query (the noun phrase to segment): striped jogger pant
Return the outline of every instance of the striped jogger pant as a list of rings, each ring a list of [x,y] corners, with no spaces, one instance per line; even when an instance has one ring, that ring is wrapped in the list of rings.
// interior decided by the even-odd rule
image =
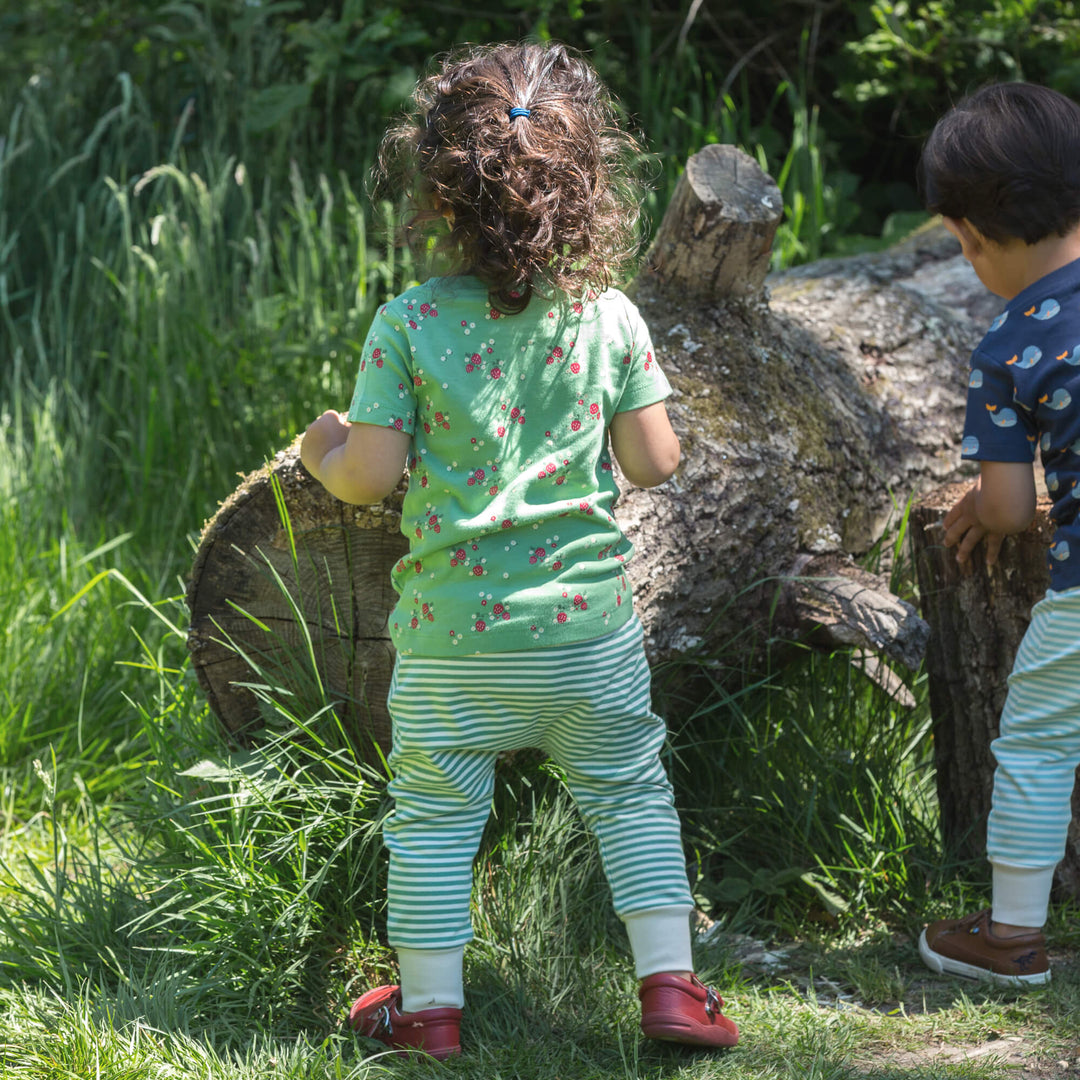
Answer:
[[[442,949],[464,944],[472,938],[470,911],[472,865],[490,809],[497,752],[528,747],[542,748],[560,766],[583,817],[597,837],[616,912],[622,916],[664,907],[692,906],[672,789],[659,755],[666,733],[664,722],[651,710],[649,674],[640,622],[634,616],[623,627],[599,639],[533,651],[444,658],[398,655],[388,701],[393,723],[390,790],[395,806],[384,826],[384,841],[390,853],[388,937],[397,948]]]
[[[1071,796],[1080,755],[1080,587],[1058,592],[1051,591],[1033,607],[1031,622],[1021,642],[1009,680],[1009,689],[1000,723],[1000,735],[991,745],[997,764],[994,776],[992,807],[988,822],[987,853],[992,863],[1021,868],[1041,868],[1055,865],[1063,856],[1071,815]]]

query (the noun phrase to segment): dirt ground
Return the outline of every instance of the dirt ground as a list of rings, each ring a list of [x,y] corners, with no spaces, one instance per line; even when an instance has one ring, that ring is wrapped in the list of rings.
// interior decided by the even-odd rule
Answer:
[[[808,973],[804,951],[799,944],[771,949],[745,935],[715,933],[713,938],[738,960],[746,975],[779,977],[793,986],[803,988],[809,997],[820,1009],[857,1012],[862,1017],[880,1017],[883,1026],[895,1021],[899,1009],[907,1017],[925,1017],[937,1011],[954,1010],[957,988],[963,989],[978,1009],[981,983],[944,979],[925,970],[918,962],[913,941],[897,938],[889,962],[898,960],[897,979],[903,982],[902,998],[886,1002],[862,1002],[842,958],[836,966],[836,975],[823,975],[835,965],[816,962]],[[946,1075],[945,1068],[967,1076],[963,1066],[988,1066],[1013,1080],[1080,1080],[1080,1030],[1070,1012],[1068,1028],[1051,1034],[1018,1028],[988,1029],[978,1042],[951,1040],[948,1034],[915,1047],[876,1046],[864,1061],[856,1053],[856,1067],[870,1077],[901,1072],[929,1070],[932,1075]],[[1056,986],[1080,982],[1080,954],[1075,950],[1050,948],[1049,956]],[[709,939],[709,928],[702,928],[703,937]]]

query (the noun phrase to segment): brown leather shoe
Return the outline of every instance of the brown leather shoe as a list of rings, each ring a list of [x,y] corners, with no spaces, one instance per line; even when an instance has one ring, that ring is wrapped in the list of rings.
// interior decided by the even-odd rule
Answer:
[[[646,977],[640,984],[639,995],[642,1007],[641,1028],[646,1037],[697,1046],[730,1047],[738,1043],[738,1027],[721,1012],[723,1001],[712,987],[705,987],[695,975],[690,981],[675,975],[660,973]]]
[[[377,987],[362,995],[351,1007],[348,1023],[361,1035],[375,1039],[401,1054],[422,1052],[440,1060],[461,1054],[459,1033],[462,1010],[448,1007],[426,1009],[411,1013],[400,1012],[401,998],[399,985]]]
[[[958,919],[940,920],[927,926],[920,935],[919,950],[923,962],[934,971],[978,979],[988,979],[1002,985],[1021,986],[1041,985],[1050,981],[1051,976],[1043,933],[1035,932],[1016,937],[999,937],[993,933],[990,908]]]

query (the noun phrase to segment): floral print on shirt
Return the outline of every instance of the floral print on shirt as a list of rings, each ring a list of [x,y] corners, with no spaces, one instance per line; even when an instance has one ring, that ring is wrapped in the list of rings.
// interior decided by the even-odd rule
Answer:
[[[557,305],[535,295],[524,312],[508,316],[489,306],[486,289],[476,278],[434,278],[385,304],[375,317],[362,352],[349,420],[391,426],[412,435],[409,490],[403,507],[402,530],[410,541],[410,555],[399,562],[392,577],[400,599],[390,618],[391,635],[399,651],[425,655],[510,651],[602,636],[631,617],[631,588],[625,571],[633,549],[615,521],[616,488],[607,446],[607,429],[615,413],[652,404],[670,394],[645,325],[634,305],[618,290]]]

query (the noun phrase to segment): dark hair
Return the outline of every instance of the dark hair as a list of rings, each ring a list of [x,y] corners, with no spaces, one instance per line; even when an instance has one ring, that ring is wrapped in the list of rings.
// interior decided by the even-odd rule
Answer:
[[[376,195],[395,198],[404,191],[412,194],[413,210],[405,225],[406,234],[427,233],[449,210],[453,214],[450,235],[443,235],[437,246],[457,256],[457,270],[475,274],[488,285],[492,303],[508,313],[524,309],[534,289],[572,295],[606,288],[638,252],[638,220],[645,189],[639,177],[643,156],[637,142],[617,126],[613,99],[589,62],[559,43],[468,46],[442,58],[437,70],[420,81],[414,91],[411,111],[383,137],[376,170]]]
[[[1041,86],[1016,82],[986,86],[963,100],[938,121],[924,146],[918,168],[918,186],[928,210],[955,218],[965,218],[984,235],[998,244],[1015,237],[1031,244],[1051,235],[1063,236],[1080,222],[1080,106],[1058,92]]]

